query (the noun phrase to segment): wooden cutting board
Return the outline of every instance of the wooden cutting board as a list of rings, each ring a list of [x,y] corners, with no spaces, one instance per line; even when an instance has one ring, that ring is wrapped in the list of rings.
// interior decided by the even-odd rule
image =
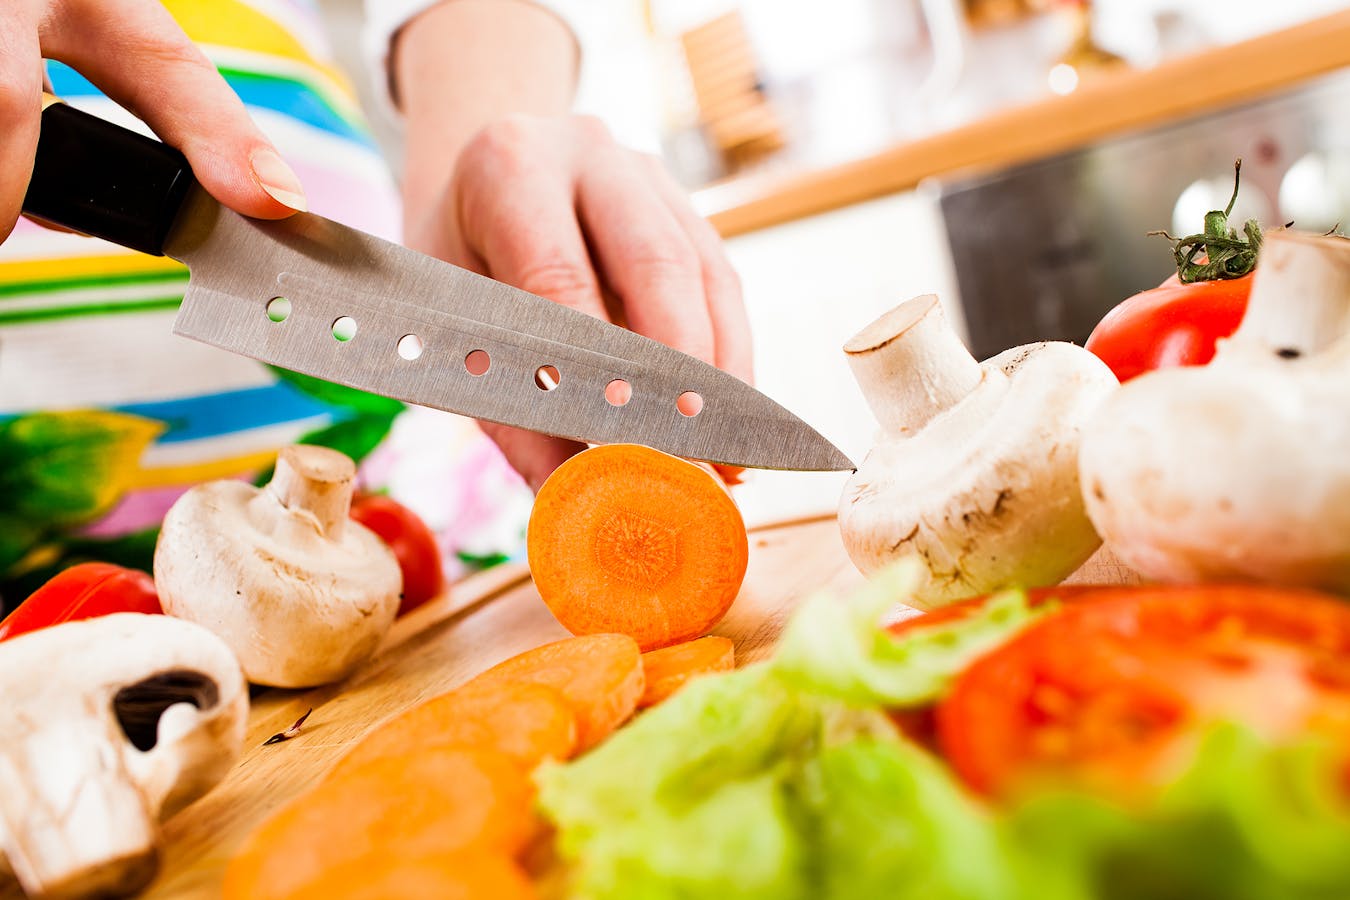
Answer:
[[[456,686],[505,658],[567,635],[540,600],[523,566],[502,566],[455,585],[448,596],[424,606],[398,622],[379,654],[354,677],[342,683],[308,691],[265,690],[254,697],[243,759],[222,785],[166,823],[161,874],[144,896],[148,898],[217,898],[225,865],[250,832],[281,805],[314,785],[352,744],[385,719]],[[752,529],[749,569],[741,595],[716,632],[736,641],[738,662],[752,661],[769,653],[788,615],[807,595],[823,589],[842,595],[863,581],[846,557],[833,516]],[[1071,580],[1118,583],[1133,580],[1133,574],[1099,554]],[[299,737],[264,747],[267,737],[285,730],[311,707],[313,711]]]

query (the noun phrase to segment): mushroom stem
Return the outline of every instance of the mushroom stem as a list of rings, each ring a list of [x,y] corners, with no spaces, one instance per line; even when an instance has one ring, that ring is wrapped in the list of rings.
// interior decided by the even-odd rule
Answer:
[[[333,540],[341,539],[348,518],[356,468],[350,458],[332,449],[309,445],[292,445],[280,451],[272,480],[268,483],[268,490],[276,496],[285,508],[310,513],[323,535]]]
[[[887,433],[903,436],[919,430],[940,413],[964,399],[981,382],[982,369],[947,323],[937,296],[930,294],[913,298],[877,319],[848,341],[844,348],[851,368],[874,415]]]
[[[1280,230],[1267,236],[1253,283],[1248,309],[1239,328],[1230,340],[1221,345],[1220,354],[1245,349],[1276,353],[1285,358],[1295,358],[1315,354],[1350,334],[1350,239]]]

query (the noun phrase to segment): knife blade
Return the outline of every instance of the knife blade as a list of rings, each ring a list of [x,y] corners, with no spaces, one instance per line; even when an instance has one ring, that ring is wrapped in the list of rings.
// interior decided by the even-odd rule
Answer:
[[[23,207],[29,214],[145,252],[165,254],[186,264],[191,274],[174,333],[290,370],[420,405],[589,443],[639,442],[683,457],[755,468],[825,471],[855,468],[848,458],[808,424],[762,393],[722,370],[653,340],[483,276],[307,212],[276,221],[249,219],[222,206],[197,184],[182,155],[161,143],[56,102],[45,107],[34,172]],[[687,416],[676,401],[685,393],[696,394],[702,408]]]

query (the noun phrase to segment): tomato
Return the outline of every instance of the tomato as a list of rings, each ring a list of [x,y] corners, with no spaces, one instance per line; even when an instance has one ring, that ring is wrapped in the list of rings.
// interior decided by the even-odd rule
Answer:
[[[963,671],[937,709],[938,743],[953,767],[975,790],[1001,796],[1024,782],[1053,777],[1086,782],[1093,787],[1125,793],[1168,782],[1184,766],[1202,728],[1217,721],[1236,721],[1275,741],[1315,731],[1350,747],[1350,608],[1342,600],[1315,592],[1265,587],[1208,585],[1134,588],[1068,606],[1034,624]]]
[[[1094,329],[1084,346],[1107,364],[1122,383],[1147,371],[1168,367],[1204,365],[1213,358],[1218,340],[1230,336],[1237,328],[1245,313],[1254,275],[1249,274],[1239,278],[1182,284],[1175,274],[1157,288],[1140,293],[1124,301],[1109,312]]]
[[[354,498],[351,509],[351,517],[371,530],[390,547],[398,561],[403,574],[403,591],[399,614],[406,613],[439,595],[445,587],[441,554],[432,531],[413,511],[386,496],[365,493]]]
[[[162,611],[152,577],[144,572],[103,562],[91,562],[72,566],[53,577],[32,594],[0,623],[0,641],[63,622],[87,619],[119,612],[158,614]]]

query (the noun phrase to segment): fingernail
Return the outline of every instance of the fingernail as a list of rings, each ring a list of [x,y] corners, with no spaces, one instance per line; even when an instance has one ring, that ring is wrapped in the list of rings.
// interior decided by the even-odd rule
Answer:
[[[251,164],[255,179],[263,189],[278,202],[292,209],[303,212],[307,210],[307,203],[298,177],[286,162],[274,151],[268,148],[263,148],[254,152],[251,158]]]

